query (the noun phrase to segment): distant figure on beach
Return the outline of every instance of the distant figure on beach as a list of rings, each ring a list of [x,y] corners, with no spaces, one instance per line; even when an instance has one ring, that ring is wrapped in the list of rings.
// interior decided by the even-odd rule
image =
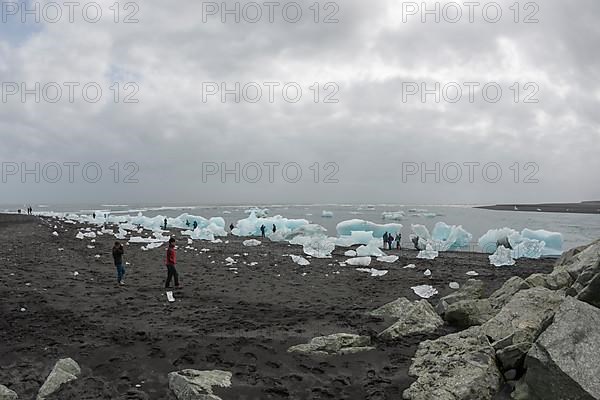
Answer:
[[[232,222],[229,227],[230,229],[231,232],[234,228],[234,226]]]
[[[18,209],[18,214],[21,214],[21,209]]]
[[[179,277],[176,268],[176,259],[175,238],[171,238],[169,241],[169,245],[166,254],[167,278],[165,288],[170,289],[171,279],[175,278],[174,279],[175,288],[179,288]]]
[[[388,238],[388,232],[385,232],[383,236],[383,246],[384,250],[387,244]]]
[[[419,237],[418,236],[414,236],[412,239],[412,241],[416,250],[420,250],[418,245],[419,241]]]
[[[396,236],[395,240],[396,242],[396,249],[400,250],[401,248],[401,233],[397,233]]]
[[[189,227],[190,225],[190,224],[189,220],[186,220],[186,226]]]
[[[96,216],[95,212],[92,214],[94,220],[96,217]]]
[[[195,230],[198,226],[198,225],[197,221],[194,221],[193,224],[193,229]]]
[[[261,225],[260,229],[261,231],[261,235],[263,239],[265,237],[265,233],[266,227],[264,225],[265,224]]]
[[[125,273],[125,269],[123,263],[123,257],[124,251],[123,247],[120,242],[116,241],[113,246],[112,253],[114,261],[117,271],[117,282],[121,285],[125,285],[123,280]]]
[[[391,250],[392,250],[392,245],[394,241],[394,236],[391,232],[388,236],[388,249]]]
[[[496,244],[497,248],[501,246],[503,246],[508,249],[512,249],[512,247],[508,239],[508,237],[503,237],[505,238],[498,239]]]
[[[275,224],[273,224],[272,228],[272,232],[275,233],[276,233],[276,231],[277,229]]]
[[[167,228],[167,218],[165,218],[164,221],[164,230],[168,229]]]

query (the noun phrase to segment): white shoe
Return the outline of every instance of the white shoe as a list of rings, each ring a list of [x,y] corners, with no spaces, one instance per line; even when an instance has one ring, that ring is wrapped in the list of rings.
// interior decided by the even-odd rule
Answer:
[[[124,281],[122,281],[121,280],[120,285],[125,285]]]

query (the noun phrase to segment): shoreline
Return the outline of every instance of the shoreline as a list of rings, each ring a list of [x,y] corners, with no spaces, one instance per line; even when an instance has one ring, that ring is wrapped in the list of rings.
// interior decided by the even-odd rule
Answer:
[[[503,204],[479,206],[473,208],[501,211],[533,212],[559,213],[582,214],[600,214],[600,201],[591,201],[593,202],[571,203],[552,203],[530,204]]]

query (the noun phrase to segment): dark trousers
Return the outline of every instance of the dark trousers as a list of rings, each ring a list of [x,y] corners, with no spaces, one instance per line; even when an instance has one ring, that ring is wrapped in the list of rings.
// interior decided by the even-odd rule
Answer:
[[[173,279],[174,277],[174,282],[176,287],[180,286],[179,285],[178,273],[174,265],[167,265],[167,269],[168,273],[165,287],[168,288],[170,285],[172,277]]]
[[[125,274],[125,269],[122,263],[118,263],[120,264],[114,264],[116,265],[117,273],[117,280],[119,284],[123,279]]]

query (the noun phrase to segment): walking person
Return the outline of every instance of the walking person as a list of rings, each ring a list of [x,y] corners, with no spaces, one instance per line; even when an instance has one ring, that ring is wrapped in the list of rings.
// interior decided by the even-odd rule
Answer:
[[[391,250],[392,250],[392,244],[394,240],[394,236],[391,232],[388,236],[388,249]]]
[[[266,227],[263,225],[265,224],[261,225],[260,230],[261,230],[261,234],[262,238],[265,238],[265,233]]]
[[[123,263],[123,257],[124,251],[123,247],[120,242],[116,241],[113,246],[112,253],[114,261],[117,271],[117,281],[119,285],[124,285],[124,280],[123,280],[125,273],[125,269]]]
[[[272,229],[273,234],[275,234],[277,229],[275,224],[273,224]]]
[[[396,242],[396,249],[399,250],[401,249],[401,233],[397,233],[396,236],[395,240]]]
[[[388,238],[388,232],[385,232],[383,236],[383,248],[385,249],[387,244]]]
[[[167,218],[165,218],[163,222],[164,222],[164,230],[167,230]]]
[[[178,289],[180,288],[179,283],[179,277],[176,268],[176,259],[175,238],[171,238],[169,241],[169,245],[167,249],[166,256],[167,278],[165,288],[170,288],[171,280],[174,279],[175,288]]]

